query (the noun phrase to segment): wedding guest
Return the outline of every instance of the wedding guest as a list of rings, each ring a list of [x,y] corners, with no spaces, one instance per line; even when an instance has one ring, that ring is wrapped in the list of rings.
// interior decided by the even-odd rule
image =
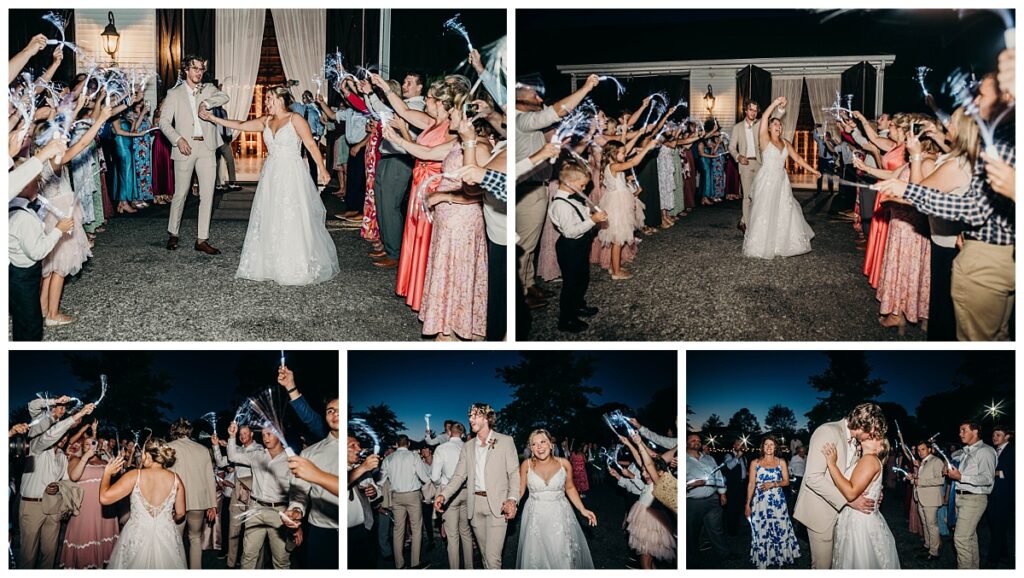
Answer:
[[[422,510],[420,506],[420,491],[422,484],[430,481],[430,472],[418,454],[409,451],[411,442],[407,436],[399,435],[397,441],[396,451],[385,459],[381,466],[382,480],[391,481],[391,507],[394,514],[393,545],[396,569],[406,568],[404,552],[406,521],[409,522],[411,537],[411,568],[417,569],[422,568],[420,560],[422,533]]]
[[[726,453],[723,462],[725,466],[721,473],[724,474],[726,491],[729,502],[725,510],[725,526],[728,533],[733,536],[738,533],[741,523],[740,519],[744,509],[743,497],[748,491],[748,471],[750,462],[745,454],[746,449],[744,441],[740,439],[735,439],[731,451]]]
[[[632,481],[621,486],[632,492],[640,497],[631,507],[623,523],[629,535],[629,547],[640,554],[641,569],[655,569],[654,559],[669,563],[676,559],[676,543],[673,533],[675,521],[660,505],[655,503],[655,484],[646,466],[643,471],[635,468],[635,459],[646,460],[641,453],[645,449],[638,438],[634,438],[635,445],[625,438],[621,438],[634,457],[634,462],[630,464],[635,475]],[[613,476],[620,480],[628,474],[624,469],[622,477],[613,470],[609,469]]]
[[[293,474],[289,490],[288,515],[297,522],[305,517],[309,521],[302,541],[306,544],[307,561],[305,568],[314,569],[338,569],[339,505],[337,486],[332,493],[329,487],[307,481],[309,463],[322,473],[333,474],[336,478],[338,474],[339,438],[339,399],[333,399],[326,405],[325,420],[328,425],[329,433],[319,442],[303,450],[300,458],[290,458],[288,462]]]
[[[627,184],[626,174],[635,168],[657,144],[656,139],[650,139],[631,156],[627,160],[627,156],[641,135],[638,134],[631,142],[609,141],[602,150],[602,208],[608,213],[607,226],[602,226],[597,236],[602,245],[609,245],[611,253],[610,272],[613,280],[626,280],[632,278],[632,274],[622,269],[621,260],[624,245],[637,243],[634,232],[638,225],[642,226],[642,222],[637,215],[637,206],[640,202],[636,197],[636,191]]]
[[[215,189],[219,191],[237,191],[241,189],[237,184],[236,171],[233,147],[233,130],[221,124],[218,129],[223,142],[216,150],[217,162],[217,176]],[[222,105],[211,109],[211,113],[218,118],[227,119],[227,112]],[[219,90],[223,91],[223,84],[215,79],[213,83]],[[222,171],[223,166],[226,179],[222,178]],[[316,181],[316,174],[312,176]],[[304,148],[303,154],[307,153]]]
[[[313,409],[297,388],[293,371],[285,365],[281,365],[278,370],[278,383],[289,397],[289,404],[295,412],[300,420],[315,438],[325,438],[328,434],[328,425],[324,418]]]
[[[462,485],[452,496],[442,514],[442,519],[447,545],[449,569],[459,569],[460,545],[464,569],[473,569],[473,541],[469,525],[466,490]],[[446,420],[445,425],[446,433],[436,439],[446,436],[451,436],[438,445],[433,457],[430,477],[439,494],[444,491],[455,472],[464,444],[462,437],[465,433],[465,426],[458,422]]]
[[[835,170],[836,156],[835,147],[831,139],[831,135],[823,128],[821,124],[816,124],[812,133],[812,138],[816,144],[818,160],[818,164],[817,168],[820,173],[816,182],[816,195],[820,195],[822,191],[822,182],[826,181],[827,192],[835,193],[835,181],[830,179],[825,175],[835,175]]]
[[[435,533],[435,514],[437,514],[433,507],[433,502],[437,492],[437,488],[432,480],[423,484],[420,492],[422,517],[424,534],[427,540],[427,549],[432,550],[435,544],[434,531]],[[419,449],[420,456],[428,471],[432,471],[433,457],[433,452],[430,446],[423,445]],[[440,523],[440,515],[436,521]]]
[[[868,140],[885,155],[881,158],[881,165],[878,170],[885,171],[894,171],[907,166],[905,145],[906,133],[905,129],[909,127],[909,123],[902,123],[904,115],[897,115],[896,120],[903,125],[893,124],[884,135],[877,131],[859,111],[854,111],[853,116],[859,121]],[[883,267],[886,252],[885,247],[889,232],[889,206],[881,204],[881,195],[877,195],[875,200],[874,207],[870,209],[872,213],[871,222],[864,268],[864,274],[868,276],[869,283],[873,288],[877,288]],[[864,171],[865,167],[857,163],[857,169]],[[900,176],[909,178],[909,170]]]
[[[786,461],[776,455],[777,441],[774,435],[769,435],[762,441],[759,457],[751,461],[748,474],[749,482],[744,503],[744,515],[750,522],[753,534],[750,555],[750,562],[762,570],[770,566],[780,567],[794,563],[800,556],[799,547],[789,515],[783,488],[789,486],[789,473]]]
[[[226,563],[228,568],[235,568],[239,562],[241,549],[240,548],[243,522],[238,517],[250,507],[253,484],[252,470],[248,463],[244,464],[227,460],[234,468],[235,482],[236,486],[232,492],[228,506],[228,530]],[[258,454],[262,455],[265,450],[262,445],[255,441],[251,427],[247,425],[241,425],[238,430],[238,452],[245,454]],[[212,448],[219,464],[221,457],[221,442],[215,433],[211,436]]]
[[[979,424],[964,421],[959,428],[959,437],[964,446],[959,468],[947,469],[946,474],[948,478],[957,482],[956,498],[957,502],[956,510],[957,518],[954,536],[954,544],[956,548],[958,569],[978,569],[980,565],[980,555],[978,545],[977,527],[986,509],[989,496],[993,489],[997,460],[996,451],[981,440]]]
[[[728,503],[725,482],[714,459],[708,453],[702,453],[700,435],[690,432],[687,437],[686,479],[691,481],[687,483],[686,491],[687,557],[691,566],[697,559],[699,550],[698,545],[703,530],[711,544],[715,554],[720,559],[728,558],[730,554],[723,530],[723,509]]]
[[[923,528],[924,546],[927,551],[922,557],[926,556],[928,561],[938,560],[941,543],[938,520],[938,511],[942,504],[942,492],[945,479],[942,472],[943,466],[942,460],[933,454],[930,446],[927,442],[921,441],[915,446],[920,462],[916,476],[910,478],[910,482],[914,487],[914,498]]]
[[[36,412],[45,413],[34,431],[30,426],[27,457],[32,461],[32,467],[23,472],[19,489],[20,497],[18,526],[21,540],[18,552],[18,569],[53,569],[56,556],[62,515],[58,512],[47,512],[43,507],[44,495],[56,495],[59,491],[58,482],[67,478],[67,457],[57,446],[67,432],[95,410],[95,404],[87,404],[79,412],[63,420],[69,398],[62,397],[55,400],[35,400]]]
[[[997,455],[997,461],[993,487],[986,510],[991,538],[990,546],[985,565],[988,568],[996,568],[1008,552],[1009,537],[1014,528],[1015,498],[1015,461],[1012,430],[998,424],[993,430],[992,443]]]
[[[154,203],[160,205],[169,204],[174,194],[174,174],[173,163],[171,159],[171,144],[162,131],[155,131],[153,141],[152,164]],[[157,110],[154,122],[158,127],[160,123],[160,110]]]
[[[444,429],[443,433],[435,437],[430,429],[426,430],[425,434],[424,441],[428,446],[436,446],[445,443],[451,439],[451,431],[452,427],[456,422],[452,420],[444,420]],[[464,426],[463,431],[459,438],[464,432]]]
[[[287,549],[286,540],[286,529],[279,514],[287,507],[287,493],[292,477],[289,468],[283,440],[266,428],[262,433],[264,452],[240,452],[234,439],[239,427],[233,420],[228,429],[229,436],[227,448],[228,459],[233,462],[251,467],[253,476],[252,501],[255,514],[246,519],[242,542],[243,548],[241,569],[256,569],[264,544],[269,545],[274,570],[290,569],[290,555]]]
[[[353,436],[347,436],[348,487],[347,522],[347,569],[376,569],[378,549],[373,530],[374,516],[371,502],[380,499],[380,494],[372,478],[372,473],[380,464],[379,456],[369,454],[364,461],[360,459],[362,449],[358,440]]]
[[[119,526],[116,512],[111,508],[104,508],[99,502],[99,487],[107,462],[100,454],[99,444],[96,435],[97,423],[94,419],[91,426],[91,434],[68,460],[67,469],[68,479],[78,484],[83,490],[81,505],[76,515],[71,516],[66,529],[60,559],[60,567],[71,569],[103,569],[109,561],[119,535]]]
[[[181,418],[172,423],[169,433],[171,441],[166,444],[174,452],[175,458],[167,468],[179,476],[184,487],[187,510],[183,529],[186,533],[188,544],[188,560],[190,569],[202,569],[202,535],[204,523],[215,521],[217,510],[216,486],[213,463],[210,451],[204,446],[190,439],[192,432],[192,425],[187,419]]]
[[[135,140],[145,136],[135,128],[141,119],[141,115],[136,116],[127,111],[113,123],[114,142],[116,152],[117,174],[114,191],[114,199],[117,203],[117,210],[119,214],[134,213],[141,208],[142,199],[135,162]]]
[[[517,245],[522,248],[517,267],[521,288],[525,293],[528,307],[533,308],[545,306],[547,296],[539,287],[535,287],[535,264],[536,252],[546,217],[549,213],[546,186],[552,175],[550,165],[541,162],[525,179],[517,179],[516,208],[516,223]],[[516,162],[520,162],[542,149],[548,140],[542,131],[573,111],[600,82],[598,75],[590,75],[578,90],[550,106],[545,105],[542,96],[536,87],[520,84],[516,85]]]
[[[149,131],[154,126],[150,121],[150,109],[148,101],[143,100],[132,106],[133,130],[141,136],[132,140],[132,152],[134,169],[136,173],[139,200],[135,207],[140,208],[146,208],[150,202],[154,202],[154,194],[152,164],[153,131]]]
[[[590,276],[588,257],[591,242],[595,233],[594,226],[608,220],[608,213],[601,211],[591,214],[583,194],[590,178],[587,169],[573,161],[562,164],[559,174],[560,188],[548,210],[549,217],[560,234],[556,247],[559,266],[563,276],[560,300],[558,330],[577,333],[587,328],[588,324],[581,320],[580,316],[591,317],[597,313],[597,308],[587,306],[586,297]]]

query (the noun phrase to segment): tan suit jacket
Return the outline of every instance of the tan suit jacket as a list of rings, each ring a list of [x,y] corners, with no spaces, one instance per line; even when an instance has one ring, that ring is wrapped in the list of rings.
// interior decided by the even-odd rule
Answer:
[[[733,126],[729,143],[728,151],[733,158],[739,163],[738,158],[746,148],[745,121],[745,117]],[[761,150],[759,140],[759,131],[761,119],[757,119],[752,126],[754,144],[756,155],[754,158],[759,164],[761,161]]]
[[[918,482],[914,489],[915,498],[923,507],[942,507],[944,482],[943,469],[943,461],[934,455],[930,455],[921,463],[918,473]]]
[[[169,469],[180,477],[184,486],[186,494],[186,510],[190,511],[199,510],[205,510],[216,507],[216,488],[213,470],[213,461],[210,450],[202,445],[187,438],[180,438],[167,444],[175,450],[176,459],[174,465]]]
[[[182,161],[188,158],[180,152],[177,146],[179,139],[185,138],[193,148],[200,146],[214,152],[223,142],[218,126],[211,122],[200,120],[204,141],[193,141],[194,119],[190,101],[188,83],[183,83],[168,91],[161,107],[159,127],[171,144],[171,158],[175,161]],[[210,83],[204,83],[200,88],[198,103],[204,103],[210,109],[227,104],[230,98]]]
[[[493,446],[486,450],[485,475],[486,498],[475,495],[476,467],[476,448],[479,444],[475,438],[464,444],[456,469],[450,481],[441,493],[445,498],[445,503],[449,502],[465,481],[469,518],[473,517],[476,499],[485,499],[493,516],[500,517],[502,504],[510,499],[518,502],[520,481],[519,468],[519,457],[512,437],[492,431]]]
[[[826,443],[834,443],[837,451],[837,465],[845,471],[850,457],[848,449],[848,430],[845,419],[840,421],[826,423],[815,429],[808,445],[805,473],[793,512],[793,517],[815,532],[827,533],[834,527],[840,510],[846,506],[847,500],[837,488],[830,475],[822,449]]]

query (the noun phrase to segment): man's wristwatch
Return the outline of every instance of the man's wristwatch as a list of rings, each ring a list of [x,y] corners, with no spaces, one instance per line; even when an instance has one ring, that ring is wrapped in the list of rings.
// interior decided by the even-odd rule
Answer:
[[[298,387],[294,387],[294,386],[290,388],[286,388],[286,393],[290,394],[296,391]]]

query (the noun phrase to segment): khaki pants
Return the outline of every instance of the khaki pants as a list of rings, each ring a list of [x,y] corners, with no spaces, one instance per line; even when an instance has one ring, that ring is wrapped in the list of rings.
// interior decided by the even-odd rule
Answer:
[[[968,239],[953,263],[952,295],[956,317],[957,339],[971,341],[1004,341],[1009,339],[1009,319],[1014,307],[1015,293],[1015,278],[1014,245],[998,246]]]
[[[240,490],[240,486],[245,485],[247,493],[251,492],[252,484],[252,478],[250,477],[236,479],[236,487],[232,493],[228,508],[228,529],[227,562],[228,568],[233,568],[238,565],[239,551],[241,536],[242,523],[236,517],[247,509],[248,501],[243,502],[239,498]]]
[[[941,544],[941,540],[937,518],[938,506],[927,506],[921,505],[918,501],[917,505],[919,516],[922,522],[923,528],[924,543],[931,556],[938,556]]]
[[[188,510],[184,521],[178,525],[178,529],[183,532],[183,536],[185,541],[188,545],[189,568],[194,570],[202,568],[202,535],[205,522],[205,518],[206,510]]]
[[[60,527],[60,516],[43,514],[42,502],[25,501],[20,502],[19,528],[21,533],[21,543],[19,552],[18,567],[22,569],[53,569],[57,550]],[[39,560],[37,565],[37,556]]]
[[[761,167],[761,163],[753,159],[748,159],[748,165],[737,164],[741,181],[742,189],[742,222],[745,226],[748,222],[748,218],[751,204],[751,199],[750,195],[756,174]]]
[[[422,523],[421,492],[417,490],[410,492],[392,492],[391,507],[394,517],[394,526],[392,530],[392,544],[396,568],[401,569],[405,567],[404,548],[406,521],[409,520],[411,536],[411,566],[416,568],[420,563],[420,556],[422,536]]]
[[[241,569],[255,569],[260,558],[260,554],[265,541],[269,544],[274,570],[290,569],[290,555],[287,550],[286,531],[280,517],[280,512],[284,511],[285,507],[271,508],[252,503],[250,507],[258,509],[258,513],[247,519],[243,537],[243,549]]]
[[[447,550],[450,569],[459,569],[460,545],[461,544],[464,569],[473,569],[473,559],[472,536],[470,529],[468,517],[468,508],[465,488],[453,497],[442,517],[443,524],[447,539]]]
[[[548,201],[547,187],[541,186],[528,192],[516,201],[516,232],[519,238],[518,244],[523,250],[523,255],[520,256],[518,273],[523,286],[524,291],[534,285],[535,271],[534,260],[547,215]]]
[[[822,533],[816,532],[808,527],[808,538],[810,546],[813,569],[831,569],[832,564],[834,527],[834,523],[826,532]]]
[[[977,526],[987,506],[988,496],[981,494],[957,494],[956,499],[957,521],[954,533],[954,544],[956,548],[958,564],[958,569],[976,569],[980,568],[979,557],[979,550],[977,534]]]
[[[200,194],[200,206],[198,220],[198,240],[208,240],[216,175],[216,158],[215,151],[210,150],[201,142],[191,141],[192,153],[187,160],[173,162],[174,166],[175,189],[172,201],[168,226],[168,231],[171,235],[178,236],[182,217],[186,202],[189,198],[193,172],[197,174]]]
[[[475,496],[474,503],[474,511],[472,516],[469,520],[478,544],[481,550],[482,558],[485,569],[501,569],[502,555],[507,527],[507,522],[503,516],[494,516],[491,512],[485,496]]]

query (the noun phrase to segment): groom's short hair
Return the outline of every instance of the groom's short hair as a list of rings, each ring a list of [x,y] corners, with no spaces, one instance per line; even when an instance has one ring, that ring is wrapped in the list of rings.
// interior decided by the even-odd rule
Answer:
[[[867,433],[871,434],[875,437],[884,437],[887,433],[887,423],[882,410],[877,404],[868,402],[858,405],[850,412],[846,418],[847,422],[847,427],[852,430],[862,430]]]

